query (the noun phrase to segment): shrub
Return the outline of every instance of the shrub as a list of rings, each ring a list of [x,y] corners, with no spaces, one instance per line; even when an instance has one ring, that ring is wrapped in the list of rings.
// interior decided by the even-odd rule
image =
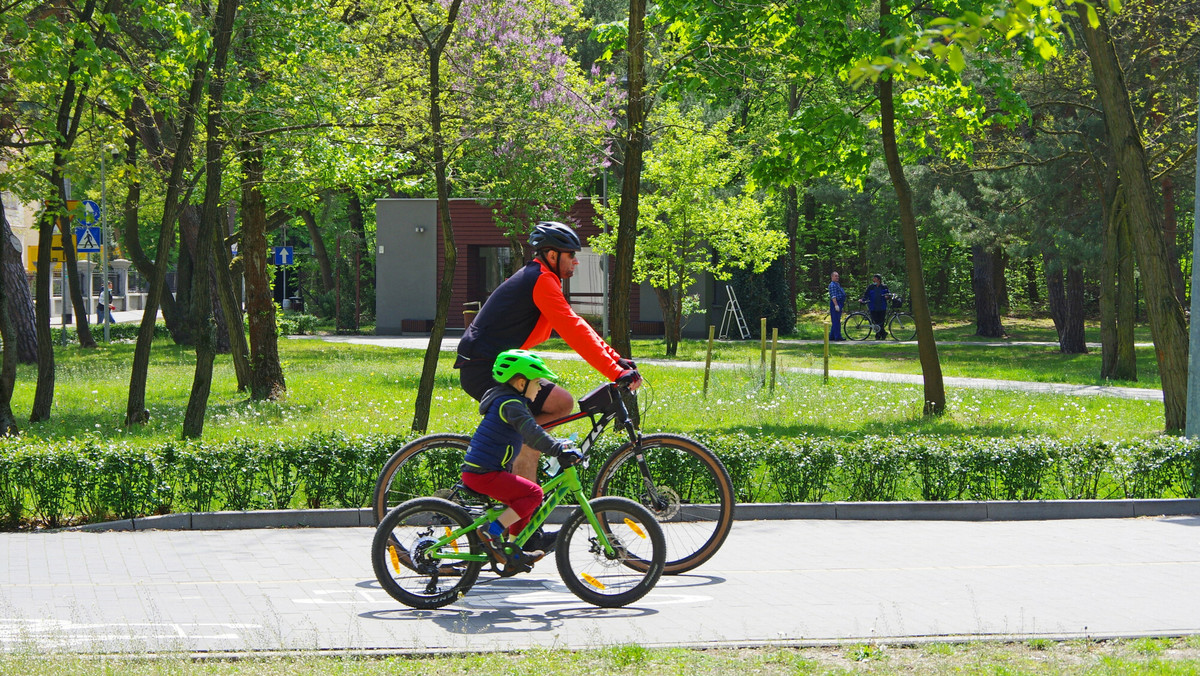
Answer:
[[[1200,442],[1170,437],[1109,443],[1093,439],[1067,442],[1041,437],[996,438],[923,436],[919,435],[833,439],[809,435],[788,437],[738,432],[699,434],[696,439],[716,453],[729,469],[738,502],[807,502],[827,500],[993,500],[1196,497],[1200,489]],[[15,439],[0,440],[0,524],[10,528],[29,518],[51,527],[78,521],[185,511],[242,510],[259,508],[362,507],[369,503],[380,466],[415,435],[353,435],[329,431],[301,438],[268,441],[178,442],[147,448],[89,438],[45,443]],[[584,486],[590,486],[601,463],[624,439],[611,435],[599,443],[583,476]],[[675,463],[672,453],[646,454],[655,471],[678,475],[690,466]],[[446,487],[458,479],[459,460],[446,455],[434,471]],[[690,482],[694,492],[682,497],[700,502],[712,499],[702,482]]]

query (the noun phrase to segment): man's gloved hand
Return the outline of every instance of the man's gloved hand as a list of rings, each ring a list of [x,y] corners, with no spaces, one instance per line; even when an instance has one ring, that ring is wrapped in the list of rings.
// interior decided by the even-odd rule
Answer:
[[[582,452],[576,447],[564,444],[559,453],[558,458],[561,467],[569,467],[578,464],[582,462],[583,456]]]
[[[622,358],[617,359],[617,365],[623,369],[628,370],[636,370],[637,368],[636,364],[632,359]]]
[[[615,381],[618,385],[627,385],[632,386],[640,384],[642,379],[639,372],[635,369],[625,369]]]

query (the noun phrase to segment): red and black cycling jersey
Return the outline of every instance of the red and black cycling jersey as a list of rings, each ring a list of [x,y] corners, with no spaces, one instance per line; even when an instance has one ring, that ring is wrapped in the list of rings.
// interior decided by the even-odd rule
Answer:
[[[459,344],[456,368],[461,368],[468,363],[482,362],[490,369],[497,355],[508,349],[531,349],[548,339],[553,329],[584,359],[607,379],[616,380],[624,370],[616,362],[621,356],[602,340],[587,322],[576,314],[564,296],[561,279],[541,261],[536,258],[499,285],[484,304],[465,332]]]

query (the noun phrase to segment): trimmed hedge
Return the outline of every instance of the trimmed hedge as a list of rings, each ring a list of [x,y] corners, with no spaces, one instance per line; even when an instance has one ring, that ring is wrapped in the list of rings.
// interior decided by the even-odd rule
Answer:
[[[793,502],[923,500],[1014,500],[1200,497],[1200,442],[1173,437],[1113,442],[1092,439],[1066,442],[1044,437],[990,438],[975,437],[901,436],[832,439],[807,435],[785,438],[739,433],[710,433],[695,436],[720,456],[731,474],[739,502]],[[47,526],[175,512],[367,506],[383,461],[416,435],[347,435],[335,432],[287,440],[177,443],[148,448],[95,439],[39,443],[19,438],[0,440],[0,523],[10,527],[30,520]],[[609,446],[595,449],[596,459],[613,450],[617,437],[608,437]]]

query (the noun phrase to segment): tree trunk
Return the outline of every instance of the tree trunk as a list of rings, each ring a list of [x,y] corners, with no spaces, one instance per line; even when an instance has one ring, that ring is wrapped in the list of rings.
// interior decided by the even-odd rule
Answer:
[[[799,205],[797,189],[794,184],[787,185],[785,200],[785,228],[788,239],[788,255],[787,278],[789,296],[794,307],[798,294],[797,283],[797,271],[798,267],[797,252],[797,239],[799,216]],[[788,113],[789,119],[798,111],[798,90],[796,84],[792,82],[789,86],[788,99]]]
[[[646,8],[646,0],[629,0],[629,9],[627,41],[628,69],[627,127],[624,148],[624,169],[615,254],[615,273],[612,280],[613,291],[611,300],[610,323],[612,334],[609,338],[614,349],[624,357],[632,357],[630,300],[633,289],[633,267],[636,244],[640,185],[645,137],[644,97],[645,77],[644,59],[645,39],[644,21]]]
[[[31,411],[30,422],[40,422],[49,419],[52,404],[55,381],[55,367],[53,341],[50,325],[52,299],[50,293],[52,234],[54,216],[47,211],[39,218],[39,245],[35,284],[36,301],[35,310],[38,353],[37,360],[37,380],[33,405]]]
[[[1040,297],[1036,266],[1036,261],[1032,257],[1025,260],[1024,267],[1026,282],[1026,292],[1030,303],[1031,309],[1036,307],[1040,302]]]
[[[122,247],[137,271],[147,280],[153,279],[155,275],[155,264],[144,251],[141,243],[139,229],[139,207],[141,200],[141,184],[137,170],[137,162],[139,143],[144,125],[138,125],[131,110],[127,113],[125,126],[129,134],[126,139],[126,150],[125,163],[131,177],[123,211],[122,226],[119,231]],[[160,305],[166,326],[174,339],[183,331],[183,326],[173,294],[165,293],[160,298]]]
[[[972,282],[975,300],[976,319],[977,329],[975,335],[984,337],[1001,338],[1005,336],[1001,321],[994,282],[995,277],[996,257],[989,248],[982,245],[973,245],[972,250]]]
[[[218,298],[222,314],[225,318],[227,329],[226,334],[237,380],[238,391],[244,391],[249,387],[252,369],[250,365],[246,332],[241,302],[231,261],[231,253],[224,236],[224,228],[212,232],[217,282]]]
[[[226,65],[238,0],[219,0],[214,21],[213,59],[208,87],[208,108],[206,122],[205,192],[196,244],[196,274],[195,301],[192,311],[192,323],[196,328],[196,362],[192,387],[182,426],[182,437],[186,439],[202,437],[208,401],[211,391],[213,366],[216,352],[214,331],[216,327],[209,320],[212,303],[212,272],[210,268],[217,231],[222,220],[221,199],[224,141],[222,137],[222,112]]]
[[[797,283],[797,275],[799,263],[797,259],[797,249],[799,214],[799,205],[797,189],[794,185],[789,185],[785,192],[785,228],[788,239],[788,256],[787,279],[789,294],[794,305],[798,294]]]
[[[19,343],[13,318],[15,304],[10,294],[7,284],[0,284],[0,338],[3,342],[2,357],[0,364],[0,435],[6,436],[18,433],[18,428],[11,404],[12,395],[15,388]],[[3,203],[0,200],[0,222],[2,226],[0,246],[0,269],[7,271],[16,253],[16,262],[20,268],[20,255],[11,245],[11,229],[7,220]]]
[[[4,246],[2,272],[3,291],[11,325],[11,332],[4,337],[6,348],[11,341],[18,363],[29,364],[37,363],[38,349],[35,314],[33,302],[25,270],[22,265],[21,253],[13,243],[15,237],[5,216],[3,223],[3,230],[0,234],[0,246]],[[0,212],[4,205],[0,202]]]
[[[189,151],[196,125],[196,110],[202,97],[207,69],[207,57],[201,55],[194,66],[188,99],[181,110],[182,125],[175,155],[171,163],[171,172],[167,183],[153,273],[137,338],[131,375],[125,422],[126,426],[145,423],[150,416],[145,406],[145,399],[150,353],[154,336],[154,328],[160,300],[164,293],[167,264],[174,237],[174,226],[178,216],[179,202],[183,189],[183,173],[190,160]]]
[[[445,47],[454,28],[461,0],[452,0],[447,12],[447,20],[436,42],[428,42],[429,52],[430,119],[433,149],[433,163],[444,254],[444,268],[438,291],[434,325],[424,357],[421,377],[415,402],[412,430],[423,433],[427,431],[437,366],[449,311],[457,254],[449,206],[449,193],[445,152],[446,141],[442,129],[440,62]]]
[[[1188,336],[1182,308],[1174,293],[1170,273],[1169,259],[1163,237],[1161,213],[1156,207],[1145,151],[1133,113],[1122,70],[1108,32],[1107,11],[1099,6],[1099,24],[1094,29],[1087,20],[1079,22],[1088,51],[1096,85],[1105,114],[1106,129],[1112,142],[1122,182],[1126,189],[1139,268],[1143,279],[1150,326],[1155,345],[1164,398],[1164,418],[1166,431],[1177,431],[1185,428],[1188,362]]]
[[[75,247],[75,238],[71,220],[63,217],[60,221],[60,241],[62,245],[64,278],[69,295],[71,304],[75,312],[75,323],[80,346],[84,348],[96,348],[97,344],[90,330],[89,317],[94,308],[89,306],[89,300],[84,298],[79,277]],[[65,202],[65,183],[62,194]]]
[[[919,355],[924,383],[924,415],[940,414],[945,411],[946,401],[944,385],[924,284],[919,243],[910,187],[904,174],[895,134],[895,120],[892,79],[886,75],[879,81],[879,95],[881,107],[881,133],[886,163],[896,195],[900,218],[900,229],[904,245],[909,292],[917,333]],[[883,41],[889,40],[890,0],[880,0],[880,36]]]
[[[1099,301],[1100,323],[1101,361],[1100,378],[1111,379],[1116,365],[1117,343],[1117,277],[1118,257],[1116,225],[1117,219],[1115,214],[1118,185],[1118,179],[1115,166],[1110,162],[1106,170],[1103,180],[1098,181],[1099,185],[1102,219],[1101,253],[1099,279],[1100,294]]]
[[[1064,330],[1060,338],[1060,352],[1067,354],[1086,354],[1087,350],[1084,331],[1084,284],[1082,268],[1078,265],[1073,265],[1068,268],[1066,277],[1064,326]]]
[[[1002,249],[997,249],[993,251],[993,256],[995,263],[995,268],[993,276],[994,284],[996,291],[998,310],[1001,316],[1007,315],[1010,310],[1010,296],[1006,272],[1009,262],[1008,254]]]
[[[1047,243],[1042,246],[1043,266],[1047,289],[1047,305],[1056,330],[1056,335],[1060,341],[1065,330],[1066,316],[1066,294],[1061,261],[1058,256],[1057,247],[1052,243]]]
[[[267,267],[268,259],[266,233],[267,225],[265,201],[260,188],[263,178],[263,151],[261,146],[244,143],[242,150],[244,175],[242,205],[242,256],[245,270],[246,290],[246,313],[248,318],[250,361],[250,395],[255,400],[276,399],[286,391],[286,384],[278,353],[278,342],[274,299]]]
[[[1169,175],[1162,179],[1162,195],[1164,226],[1164,243],[1166,248],[1167,262],[1174,292],[1181,306],[1187,303],[1187,294],[1177,249],[1178,228],[1175,207],[1175,193],[1173,181]]]
[[[672,357],[677,356],[678,334],[679,321],[675,311],[676,307],[674,289],[665,289],[653,287],[663,316],[664,330],[665,356]]]
[[[1127,206],[1123,204],[1116,231],[1117,243],[1117,347],[1116,362],[1112,375],[1114,379],[1134,381],[1138,380],[1134,337],[1136,320],[1136,285],[1134,273],[1135,257],[1134,244]]]
[[[327,250],[316,221],[314,214],[309,210],[300,210],[298,213],[304,221],[311,241],[314,255],[317,261],[321,277],[322,287],[325,292],[330,292],[334,290],[334,283],[333,272]]]

